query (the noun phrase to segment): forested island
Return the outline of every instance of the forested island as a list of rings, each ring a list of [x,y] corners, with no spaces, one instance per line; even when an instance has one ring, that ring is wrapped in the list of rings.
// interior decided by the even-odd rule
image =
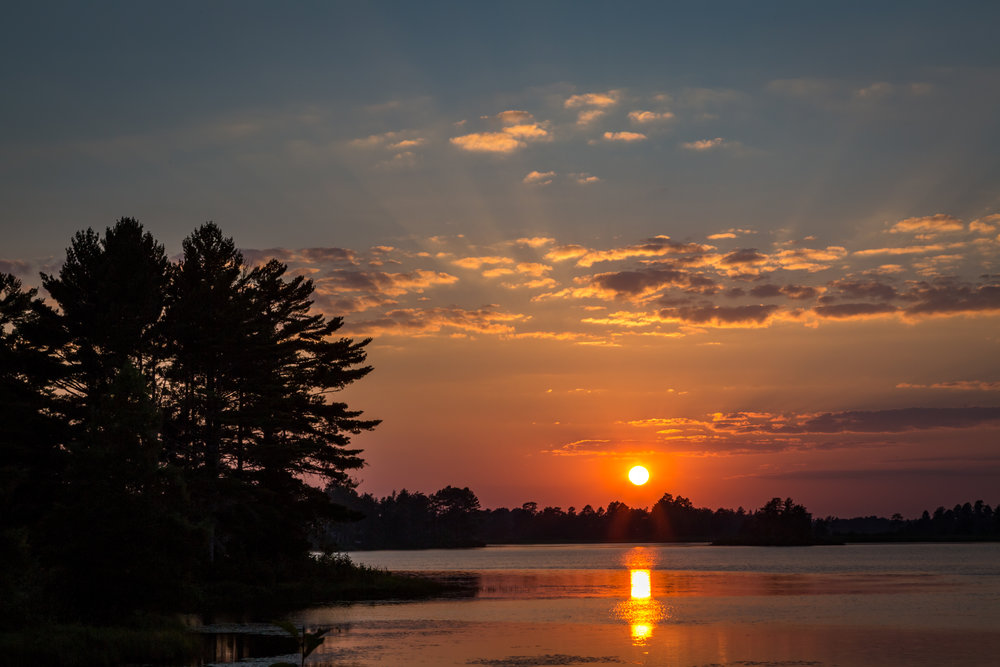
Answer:
[[[379,498],[344,487],[329,487],[328,492],[335,501],[365,517],[357,521],[330,526],[322,537],[343,550],[446,548],[479,546],[485,544],[639,542],[711,542],[716,544],[790,546],[867,541],[943,541],[1000,540],[1000,512],[980,500],[948,509],[941,507],[909,521],[898,514],[890,518],[872,516],[843,519],[835,517],[813,518],[806,508],[790,499],[773,498],[754,510],[696,507],[690,499],[666,493],[650,508],[633,508],[615,500],[604,507],[540,507],[532,501],[515,508],[482,509],[475,493],[468,488],[446,487],[430,495],[404,490]]]

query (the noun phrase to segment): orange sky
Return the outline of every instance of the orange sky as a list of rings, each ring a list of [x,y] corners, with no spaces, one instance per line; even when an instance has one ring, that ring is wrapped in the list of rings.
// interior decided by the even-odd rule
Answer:
[[[369,337],[373,373],[344,396],[383,425],[357,438],[369,465],[359,474],[360,490],[382,495],[403,487],[430,493],[448,484],[472,487],[486,506],[651,504],[664,492],[684,495],[700,506],[758,507],[774,496],[791,496],[817,514],[906,514],[967,501],[1000,502],[1000,51],[995,46],[1000,4],[743,2],[633,3],[628,8],[575,2],[200,3],[16,4],[0,23],[0,202],[0,268],[37,287],[39,271],[56,272],[73,232],[135,216],[174,254],[194,227],[213,219],[255,263],[275,256],[315,280],[318,310],[345,317],[347,335]],[[651,467],[650,484],[633,489],[624,474],[637,461]]]

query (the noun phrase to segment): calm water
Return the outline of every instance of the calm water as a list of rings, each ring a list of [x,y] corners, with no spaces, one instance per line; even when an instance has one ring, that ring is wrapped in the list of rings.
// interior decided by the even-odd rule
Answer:
[[[1000,544],[956,545],[861,545],[797,548],[711,547],[703,545],[582,545],[500,546],[481,549],[351,553],[354,561],[397,571],[450,574],[467,573],[478,583],[477,597],[406,603],[368,603],[307,609],[292,616],[295,623],[332,628],[310,665],[493,665],[497,666],[619,664],[642,665],[997,665],[1000,652]],[[264,631],[267,626],[241,626],[240,632]],[[271,664],[273,656],[255,663]]]

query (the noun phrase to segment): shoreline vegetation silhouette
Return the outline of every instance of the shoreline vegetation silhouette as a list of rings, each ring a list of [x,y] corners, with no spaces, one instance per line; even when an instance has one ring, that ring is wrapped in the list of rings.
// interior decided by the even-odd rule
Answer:
[[[773,498],[756,510],[695,507],[690,499],[666,493],[650,508],[633,508],[615,500],[606,507],[540,507],[532,501],[515,508],[482,509],[475,493],[468,488],[446,487],[430,495],[402,490],[381,498],[368,494],[359,495],[353,487],[328,487],[327,492],[335,502],[364,517],[353,521],[329,525],[322,540],[344,551],[395,549],[466,548],[495,544],[594,543],[655,543],[708,542],[719,545],[774,546],[802,546],[859,542],[956,542],[1000,540],[1000,512],[980,500],[946,509],[942,506],[915,519],[905,519],[898,513],[889,518],[872,516],[844,519],[831,516],[817,519],[790,498]]]
[[[603,509],[523,506],[484,510],[472,490],[449,486],[430,495],[404,490],[381,499],[357,492],[350,474],[365,464],[351,438],[379,424],[336,399],[338,391],[367,376],[366,339],[356,341],[337,334],[344,320],[312,311],[313,283],[275,260],[252,266],[216,224],[206,222],[185,239],[177,261],[134,218],[122,218],[102,234],[89,229],[74,234],[57,275],[40,275],[48,300],[7,272],[0,275],[0,656],[13,664],[87,665],[189,661],[201,654],[201,639],[186,629],[179,614],[234,614],[266,621],[295,608],[338,601],[472,594],[464,583],[398,575],[352,563],[345,550],[475,547],[486,543],[711,541],[720,544],[801,545],[859,540],[1000,539],[1000,513],[979,501],[909,520],[894,518],[816,519],[791,499],[774,498],[754,511],[696,508],[689,499],[667,493],[648,510],[613,502]]]

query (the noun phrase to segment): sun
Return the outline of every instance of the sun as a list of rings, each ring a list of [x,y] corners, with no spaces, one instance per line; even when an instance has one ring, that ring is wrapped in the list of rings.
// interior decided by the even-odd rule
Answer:
[[[637,486],[645,484],[649,478],[649,472],[644,466],[635,466],[629,470],[628,475],[630,481]]]

